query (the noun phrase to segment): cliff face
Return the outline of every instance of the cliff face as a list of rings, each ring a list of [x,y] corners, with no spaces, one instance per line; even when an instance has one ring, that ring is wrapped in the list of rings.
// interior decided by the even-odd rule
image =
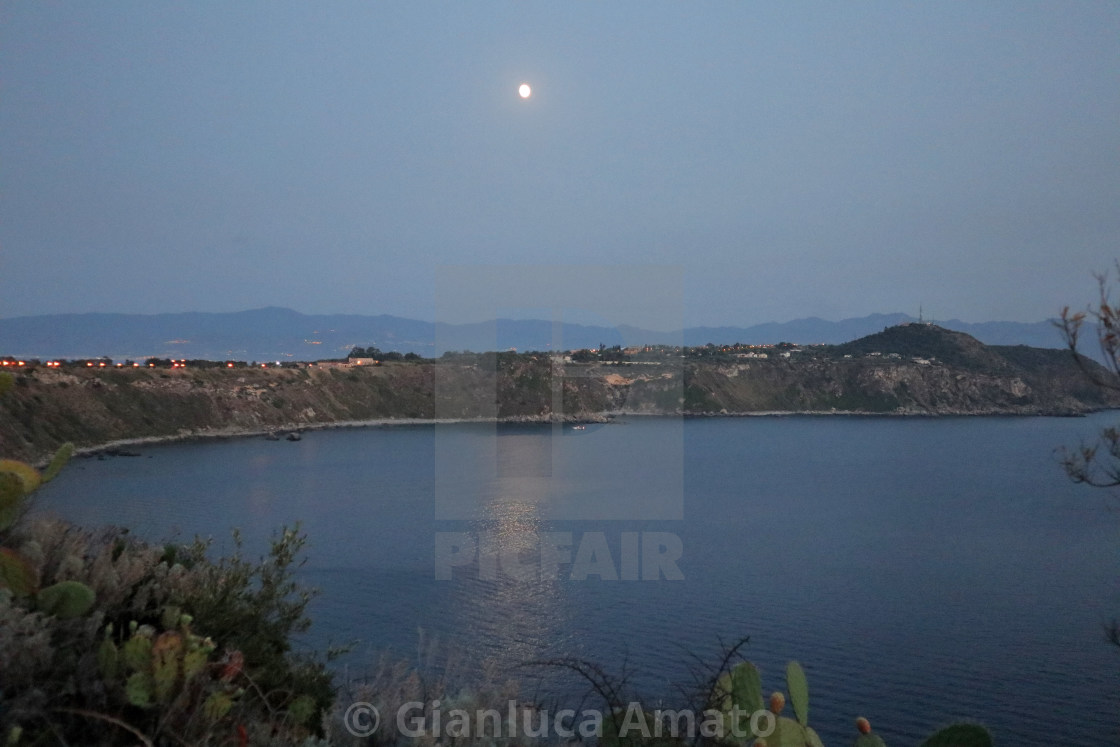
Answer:
[[[319,423],[405,418],[591,419],[614,413],[667,414],[736,414],[779,411],[920,414],[1063,414],[1120,406],[1120,396],[1093,386],[1068,353],[1052,350],[986,347],[964,334],[915,327],[894,329],[843,346],[812,348],[759,361],[718,354],[705,359],[682,358],[676,353],[640,364],[556,364],[546,355],[485,354],[431,363],[394,363],[374,367],[265,369],[253,368],[119,369],[38,367],[21,369],[11,390],[0,396],[0,455],[38,461],[66,440],[87,447],[121,439],[284,429]]]
[[[746,364],[691,368],[686,396],[691,412],[746,412],[772,410],[917,414],[1070,414],[1117,405],[1117,398],[1092,386],[1075,367],[1052,377],[1041,371],[1011,370],[999,374],[969,371],[933,363],[921,364],[910,361],[871,361],[865,360],[812,360],[778,364]]]
[[[1017,346],[986,346],[970,336],[931,325],[909,324],[894,327],[843,345],[807,349],[779,359],[691,369],[685,396],[692,410],[743,412],[762,410],[823,411],[850,411],[909,414],[1070,414],[1120,405],[1118,393],[1096,387],[1068,351]],[[1102,376],[1108,375],[1100,365],[1082,358],[1082,365]]]

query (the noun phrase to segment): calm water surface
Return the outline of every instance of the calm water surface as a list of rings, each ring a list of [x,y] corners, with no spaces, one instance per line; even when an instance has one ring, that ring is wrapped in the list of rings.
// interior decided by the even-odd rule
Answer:
[[[420,630],[454,648],[510,666],[550,656],[580,655],[618,671],[626,660],[642,693],[678,703],[677,685],[688,685],[693,653],[713,660],[722,640],[751,635],[746,655],[761,666],[765,689],[779,689],[786,659],[800,659],[809,675],[812,721],[827,744],[850,743],[854,716],[867,715],[890,745],[914,744],[938,726],[960,718],[986,722],[1002,745],[1120,744],[1120,653],[1103,642],[1102,623],[1120,612],[1120,518],[1108,493],[1069,484],[1054,459],[1055,446],[1078,443],[1118,416],[1106,413],[1083,419],[1007,418],[914,419],[841,417],[631,421],[579,431],[536,426],[425,426],[313,432],[297,443],[251,439],[151,447],[139,458],[78,460],[42,492],[38,507],[88,525],[123,524],[151,540],[207,534],[228,549],[229,528],[240,527],[257,550],[277,527],[300,520],[311,541],[305,578],[324,592],[314,608],[314,644],[359,640],[348,673],[386,649],[414,658]],[[681,538],[680,581],[571,580],[564,564],[558,579],[479,578],[477,568],[459,568],[450,582],[434,580],[435,536],[440,532],[484,533],[502,549],[534,544],[543,533],[571,532],[575,547],[587,536],[603,538],[614,570],[625,577],[623,532],[666,532]]]

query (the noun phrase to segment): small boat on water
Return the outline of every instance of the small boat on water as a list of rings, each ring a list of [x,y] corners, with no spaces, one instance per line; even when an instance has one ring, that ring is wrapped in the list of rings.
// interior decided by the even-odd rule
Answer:
[[[586,426],[581,424],[571,426],[573,430],[586,430]]]

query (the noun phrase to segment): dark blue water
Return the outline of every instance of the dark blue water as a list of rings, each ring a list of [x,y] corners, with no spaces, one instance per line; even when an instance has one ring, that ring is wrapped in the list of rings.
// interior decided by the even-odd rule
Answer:
[[[541,426],[427,426],[314,432],[298,443],[243,440],[152,447],[140,459],[78,460],[42,492],[39,507],[85,524],[124,524],[150,539],[211,535],[228,549],[228,528],[239,526],[257,549],[280,524],[301,521],[312,543],[305,578],[324,592],[315,605],[315,645],[359,639],[348,673],[387,649],[414,658],[420,629],[446,646],[508,666],[554,656],[580,655],[617,671],[626,660],[642,693],[674,701],[677,685],[690,683],[691,653],[713,661],[722,640],[751,635],[746,654],[762,668],[765,689],[781,689],[785,660],[799,659],[809,675],[813,723],[827,743],[849,743],[855,715],[867,716],[890,745],[914,744],[941,724],[962,718],[987,723],[1001,745],[1120,743],[1120,652],[1103,641],[1102,624],[1120,611],[1120,517],[1109,493],[1070,484],[1055,461],[1053,448],[1089,437],[1115,414],[1082,419],[1008,418],[913,419],[837,417],[635,421],[578,431]],[[435,581],[438,534],[464,533],[503,553],[528,548],[519,558],[529,578],[512,578],[499,557],[494,578],[483,578],[477,565],[451,568],[452,580]],[[639,577],[649,568],[638,547],[645,537],[680,539],[679,580],[605,580],[602,576]],[[570,556],[542,579],[539,538],[553,541],[571,533]]]

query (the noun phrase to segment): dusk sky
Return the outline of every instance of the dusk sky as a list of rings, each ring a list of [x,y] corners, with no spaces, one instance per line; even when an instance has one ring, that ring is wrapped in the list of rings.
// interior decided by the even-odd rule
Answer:
[[[864,2],[845,3],[463,2],[0,2],[0,317],[63,312],[233,311],[279,304],[307,313],[385,313],[433,320],[438,269],[447,265],[546,265],[609,266],[612,277],[651,266],[680,266],[686,325],[744,325],[816,315],[833,319],[896,311],[959,319],[1036,321],[1094,300],[1093,272],[1109,269],[1120,254],[1120,2]]]

